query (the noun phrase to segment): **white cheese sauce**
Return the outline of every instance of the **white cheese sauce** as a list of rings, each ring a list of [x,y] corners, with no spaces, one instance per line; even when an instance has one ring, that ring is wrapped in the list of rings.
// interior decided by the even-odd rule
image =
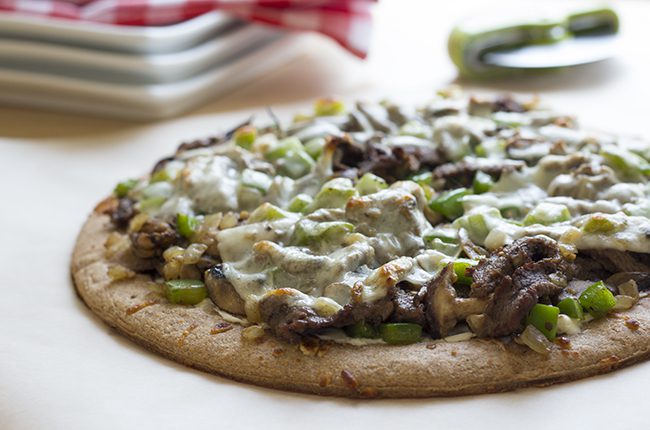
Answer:
[[[382,105],[365,107],[365,112],[306,120],[287,129],[292,141],[270,133],[258,137],[248,151],[239,147],[233,140],[216,146],[185,151],[165,167],[171,180],[139,189],[141,199],[165,200],[150,212],[156,216],[171,218],[180,213],[204,215],[219,212],[254,211],[263,201],[274,205],[261,221],[246,221],[215,235],[226,278],[249,307],[281,288],[293,305],[309,306],[322,315],[329,315],[343,308],[360,289],[361,299],[369,304],[384,297],[391,286],[404,281],[418,288],[433,277],[458,248],[434,249],[432,243],[445,244],[443,240],[425,239],[435,228],[445,233],[446,240],[457,241],[462,228],[476,244],[495,250],[525,236],[542,234],[578,249],[608,249],[650,253],[650,187],[645,175],[650,174],[650,144],[636,140],[620,140],[591,134],[569,125],[573,119],[543,110],[495,113],[479,104],[471,116],[470,101],[452,98],[441,98],[421,111],[412,110],[401,120],[407,111],[388,110]],[[463,215],[452,222],[430,212],[429,202],[441,194],[411,181],[399,182],[360,194],[351,180],[340,180],[325,191],[323,185],[333,177],[334,150],[323,143],[324,136],[346,137],[340,127],[353,123],[357,128],[347,136],[360,139],[370,138],[377,129],[389,135],[383,141],[386,147],[435,148],[449,160],[490,167],[501,160],[511,158],[517,169],[503,175],[484,193],[469,193],[459,199]],[[584,228],[595,215],[616,228],[601,230]],[[311,166],[305,174],[282,176],[278,172],[299,172],[306,166]]]

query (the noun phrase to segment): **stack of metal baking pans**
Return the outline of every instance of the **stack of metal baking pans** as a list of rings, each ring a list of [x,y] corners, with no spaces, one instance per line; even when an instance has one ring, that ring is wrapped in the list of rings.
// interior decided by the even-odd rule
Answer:
[[[130,27],[91,23],[75,23],[0,13],[0,104],[35,107],[137,119],[158,119],[178,114],[247,82],[275,68],[296,54],[289,37],[279,31],[235,20],[217,12],[211,12],[178,24],[156,27]]]

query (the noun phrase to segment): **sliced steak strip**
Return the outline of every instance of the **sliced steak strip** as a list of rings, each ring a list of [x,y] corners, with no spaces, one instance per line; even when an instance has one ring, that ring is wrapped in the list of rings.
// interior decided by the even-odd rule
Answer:
[[[395,292],[393,299],[394,310],[390,320],[394,322],[405,322],[418,324],[424,326],[426,322],[424,308],[419,295],[407,292],[399,288]]]
[[[331,141],[336,147],[333,166],[336,174],[348,177],[354,174],[362,175],[368,172],[378,175],[391,183],[405,178],[424,169],[431,169],[445,161],[438,149],[431,144],[431,147],[418,145],[389,145],[382,144],[382,136],[376,136],[362,143],[355,142],[348,136],[342,137],[332,137]]]
[[[589,257],[601,265],[606,270],[611,273],[626,272],[650,272],[650,266],[646,260],[645,254],[621,251],[610,249],[603,250],[597,249],[581,250],[580,253]]]
[[[502,174],[519,170],[526,164],[522,162],[510,160],[496,160],[489,164],[487,164],[471,160],[463,160],[455,163],[449,163],[441,165],[435,168],[433,172],[433,179],[441,182],[444,189],[453,189],[461,187],[470,187],[477,172],[480,171],[488,174],[497,180]]]
[[[304,306],[292,306],[289,295],[276,294],[268,296],[261,301],[259,308],[262,320],[266,322],[277,336],[289,342],[295,343],[300,341],[302,336],[317,333],[326,328],[341,328],[361,321],[365,321],[371,324],[378,324],[388,319],[394,308],[392,290],[387,296],[372,303],[350,303],[334,315],[326,317],[320,316],[311,308]]]
[[[497,337],[509,335],[520,330],[524,318],[540,298],[554,296],[560,293],[566,285],[562,279],[566,280],[563,273],[558,274],[558,270],[563,271],[556,262],[550,261],[528,262],[515,270],[510,277],[504,277],[504,282],[498,286],[486,310],[486,319],[481,336]],[[559,282],[554,277],[560,278]]]
[[[560,263],[564,261],[557,242],[545,236],[525,237],[517,240],[511,244],[495,252],[487,258],[482,260],[472,271],[473,282],[471,288],[471,297],[485,297],[493,293],[500,284],[514,272],[516,268],[530,262],[535,262],[547,259]]]
[[[485,259],[473,271],[473,280],[470,296],[475,297],[486,297],[492,294],[485,313],[486,319],[480,335],[494,337],[509,335],[518,331],[521,327],[522,320],[540,298],[552,297],[560,293],[572,277],[576,270],[569,258],[564,256],[556,242],[545,236],[521,238]]]

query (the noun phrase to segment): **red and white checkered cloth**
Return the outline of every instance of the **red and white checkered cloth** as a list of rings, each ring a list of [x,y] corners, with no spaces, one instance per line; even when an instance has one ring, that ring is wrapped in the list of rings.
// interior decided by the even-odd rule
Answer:
[[[19,13],[63,19],[97,22],[119,25],[144,26],[166,25],[181,22],[213,10],[219,10],[241,19],[294,30],[315,31],[329,36],[357,56],[365,57],[368,49],[372,19],[369,8],[378,0],[0,0],[0,13]]]

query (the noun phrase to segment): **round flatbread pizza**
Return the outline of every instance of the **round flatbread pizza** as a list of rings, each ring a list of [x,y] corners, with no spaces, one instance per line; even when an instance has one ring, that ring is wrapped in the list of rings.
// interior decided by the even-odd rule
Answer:
[[[79,296],[102,320],[141,345],[185,365],[252,384],[307,393],[354,397],[425,397],[485,393],[564,382],[606,372],[649,358],[650,354],[650,167],[650,142],[589,132],[578,127],[575,118],[543,108],[537,100],[522,102],[507,96],[476,98],[451,90],[441,92],[429,103],[416,109],[385,102],[377,104],[359,103],[349,107],[337,99],[318,99],[311,114],[298,114],[290,124],[256,125],[249,121],[215,137],[183,143],[173,155],[160,160],[146,175],[118,183],[111,195],[99,203],[80,232],[72,259],[72,274]]]

